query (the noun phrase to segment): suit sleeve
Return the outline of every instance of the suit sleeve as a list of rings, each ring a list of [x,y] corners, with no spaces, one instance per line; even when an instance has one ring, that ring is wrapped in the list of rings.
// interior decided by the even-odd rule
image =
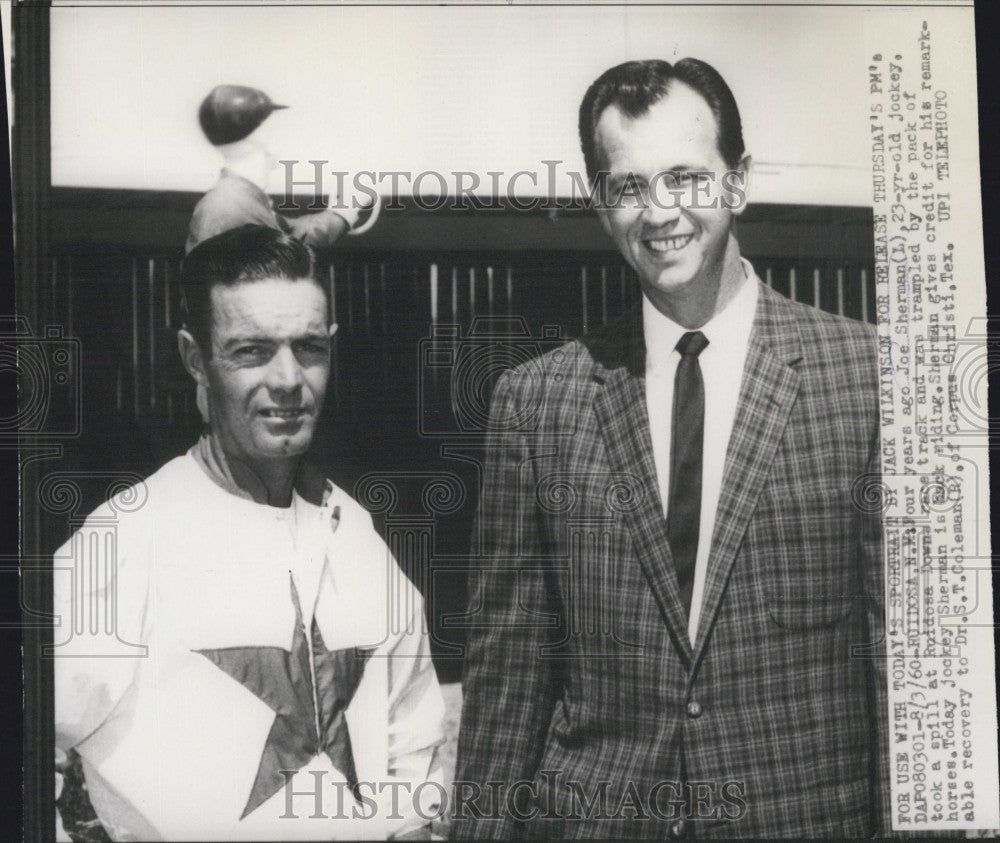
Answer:
[[[283,220],[288,227],[290,234],[297,239],[314,249],[323,250],[331,248],[347,229],[349,225],[341,216],[331,209],[321,211],[293,218],[284,217]]]
[[[541,652],[550,637],[544,619],[555,611],[540,562],[544,559],[543,541],[533,502],[535,498],[528,444],[523,435],[503,430],[519,415],[510,375],[503,375],[494,393],[482,491],[475,534],[481,540],[481,552],[470,560],[469,612],[472,616],[464,664],[463,689],[464,701],[459,739],[453,806],[453,835],[458,838],[506,838],[518,836],[519,819],[511,813],[506,794],[516,782],[532,780],[538,769],[559,685],[553,659]]]

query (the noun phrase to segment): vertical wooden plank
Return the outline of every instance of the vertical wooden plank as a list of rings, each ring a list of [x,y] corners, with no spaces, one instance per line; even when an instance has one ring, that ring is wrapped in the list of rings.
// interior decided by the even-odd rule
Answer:
[[[380,261],[378,267],[379,300],[376,304],[379,314],[379,337],[381,372],[381,390],[380,403],[385,401],[389,391],[389,365],[390,357],[387,339],[387,318],[388,302],[386,294],[385,261]]]
[[[581,286],[581,299],[582,317],[581,322],[583,334],[586,334],[588,330],[589,312],[587,274],[587,268],[585,264],[581,268],[580,282]]]
[[[458,324],[458,267],[453,265],[451,276],[451,319],[453,324]]]
[[[72,256],[67,256],[65,260],[66,268],[66,290],[67,312],[67,334],[74,337],[74,299],[75,293],[74,272]]]
[[[148,315],[148,339],[149,403],[150,409],[155,409],[157,398],[156,394],[158,380],[156,376],[156,334],[155,303],[155,259],[149,258],[147,272],[147,285],[148,301],[147,305]]]
[[[493,317],[494,313],[494,278],[492,266],[487,266],[486,270],[487,286],[487,292],[488,314]]]
[[[838,267],[836,271],[837,303],[837,313],[842,316],[845,316],[844,289],[844,267]]]
[[[139,294],[138,259],[132,258],[131,287],[131,357],[133,390],[132,401],[133,412],[136,421],[139,417],[140,408],[139,393],[139,374],[140,370],[139,361]]]
[[[389,304],[386,293],[386,266],[384,261],[379,261],[379,292],[380,300],[378,304],[380,315],[380,328],[382,336],[385,337],[387,325],[387,312]]]
[[[370,278],[370,264],[366,261],[363,265],[363,281],[364,303],[364,317],[366,330],[370,332],[371,328],[371,301]]]
[[[821,273],[819,267],[814,267],[813,272],[813,302],[815,307],[821,308]]]
[[[468,273],[469,281],[469,297],[470,319],[474,319],[476,315],[476,286],[475,267],[470,265]]]
[[[330,357],[332,395],[334,406],[339,406],[339,374],[338,341],[336,332],[331,339]],[[328,268],[328,278],[330,317],[331,325],[338,324],[336,285],[336,272],[334,263],[331,261]]]
[[[163,314],[164,320],[164,327],[169,329],[171,326],[171,261],[164,260],[163,265],[164,269],[163,276],[164,306],[164,310]]]
[[[797,292],[797,288],[796,267],[792,266],[789,271],[789,296],[793,301],[798,301]]]
[[[435,262],[430,265],[429,281],[430,291],[430,314],[432,327],[436,325],[438,320],[438,266]]]
[[[331,262],[328,268],[328,283],[329,297],[330,319],[332,324],[337,324],[338,319],[337,304],[336,279],[335,263]]]
[[[354,324],[353,285],[352,280],[352,267],[349,263],[346,270],[347,309],[348,328],[353,330]]]
[[[58,257],[53,256],[50,261],[49,284],[49,294],[48,313],[41,321],[48,323],[56,323],[60,321],[59,310],[57,304],[59,299],[58,290],[58,273],[59,261]]]
[[[773,287],[773,267],[769,264],[765,269],[765,274],[764,281],[768,287]]]
[[[513,310],[512,306],[513,294],[512,296],[513,286],[513,279],[512,266],[508,263],[506,275],[506,315],[511,316]]]

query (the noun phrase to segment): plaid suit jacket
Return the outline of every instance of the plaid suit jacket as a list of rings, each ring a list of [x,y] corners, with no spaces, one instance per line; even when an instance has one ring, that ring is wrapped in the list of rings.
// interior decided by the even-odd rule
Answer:
[[[856,837],[888,832],[887,710],[883,635],[884,627],[880,508],[866,504],[865,489],[880,473],[877,351],[873,328],[790,301],[761,285],[710,553],[702,615],[694,648],[689,642],[656,481],[644,392],[644,348],[639,310],[595,336],[576,341],[503,375],[495,388],[489,446],[470,577],[471,628],[466,656],[453,833],[457,837],[666,837],[680,815],[697,837]],[[677,790],[681,738],[692,793]]]

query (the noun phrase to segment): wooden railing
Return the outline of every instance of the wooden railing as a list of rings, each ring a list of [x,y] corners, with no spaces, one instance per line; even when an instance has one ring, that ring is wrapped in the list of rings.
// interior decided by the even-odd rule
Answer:
[[[566,337],[578,336],[616,319],[639,294],[633,271],[613,254],[598,258],[581,254],[545,253],[511,257],[491,255],[428,256],[412,254],[338,258],[320,267],[318,276],[329,292],[333,320],[340,325],[336,340],[338,363],[355,345],[369,354],[374,350],[387,359],[403,357],[441,324],[469,327],[476,317],[520,317],[530,326],[557,325]],[[67,335],[82,339],[87,395],[101,394],[101,401],[137,421],[152,419],[171,425],[193,419],[193,389],[176,356],[179,297],[180,257],[159,255],[146,257],[64,254],[54,257],[41,296],[45,324],[63,325]],[[872,268],[829,260],[812,263],[760,258],[752,260],[762,280],[793,299],[857,319],[873,321]],[[365,392],[385,390],[376,370],[367,378]],[[335,366],[332,387],[335,395],[342,391],[340,366]]]

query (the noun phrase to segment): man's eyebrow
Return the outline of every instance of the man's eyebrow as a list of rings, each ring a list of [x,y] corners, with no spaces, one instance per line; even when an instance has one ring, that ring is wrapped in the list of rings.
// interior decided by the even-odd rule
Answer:
[[[630,169],[625,169],[617,171],[613,171],[609,173],[608,182],[616,185],[619,183],[627,181],[643,181],[645,176]]]
[[[265,336],[261,336],[250,334],[232,336],[226,340],[222,347],[227,349],[240,344],[273,344],[273,339]]]
[[[655,175],[656,177],[673,176],[694,173],[711,173],[712,169],[705,165],[682,164],[660,170]],[[607,180],[613,185],[627,180],[646,181],[645,175],[630,169],[608,171]]]
[[[231,337],[223,343],[222,348],[227,350],[238,345],[247,344],[252,344],[270,346],[281,342],[273,337],[248,334]],[[287,338],[291,342],[327,342],[329,338],[328,333],[323,331],[309,331],[302,334]]]
[[[662,170],[663,173],[677,175],[691,173],[710,173],[712,172],[711,168],[705,165],[695,165],[683,164]]]

